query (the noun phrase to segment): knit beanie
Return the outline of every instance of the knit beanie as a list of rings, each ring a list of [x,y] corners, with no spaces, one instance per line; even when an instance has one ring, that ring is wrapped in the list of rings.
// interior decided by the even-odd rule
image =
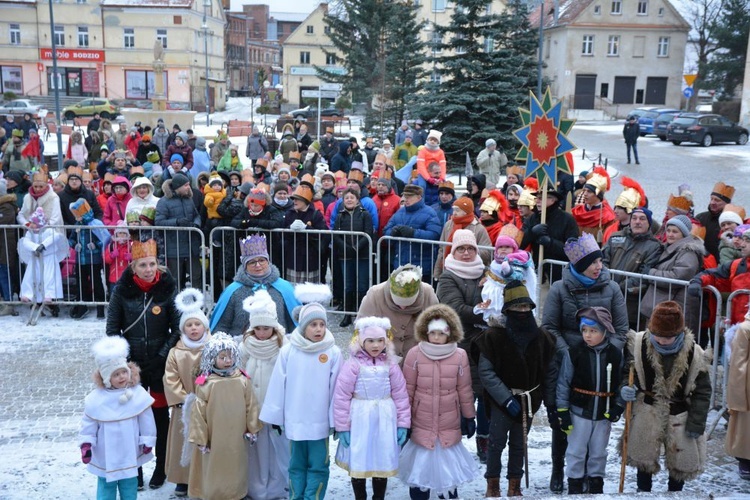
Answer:
[[[518,251],[518,245],[515,239],[510,237],[506,235],[500,234],[497,238],[494,246],[496,250],[501,247],[506,246],[513,248],[513,252]]]
[[[391,273],[389,280],[389,287],[392,300],[398,306],[403,307],[407,307],[415,303],[421,289],[422,268],[411,264],[407,264],[399,267]]]
[[[455,254],[457,248],[464,246],[470,246],[476,250],[474,251],[478,251],[478,247],[476,237],[472,231],[465,229],[459,229],[454,232],[451,244],[452,244],[452,249],[451,253]]]
[[[310,322],[319,319],[327,324],[327,314],[324,305],[331,301],[332,295],[331,290],[327,285],[311,283],[303,283],[295,285],[294,292],[295,298],[304,305],[296,308],[293,312],[298,324],[298,330],[303,337],[305,335],[305,331]]]
[[[692,223],[689,217],[685,215],[678,215],[673,217],[667,221],[667,226],[671,225],[677,227],[680,231],[682,233],[683,237],[687,237],[690,233],[692,229]]]
[[[739,225],[743,224],[743,221],[739,214],[733,211],[724,210],[719,217],[719,224],[726,222],[731,222]]]
[[[252,329],[259,326],[265,326],[277,329],[281,328],[278,321],[276,304],[270,294],[265,290],[259,288],[253,295],[249,296],[243,300],[243,308],[249,315],[249,328]]]
[[[128,343],[123,337],[117,336],[108,336],[99,340],[92,346],[92,350],[98,370],[101,375],[104,384],[106,388],[111,389],[111,377],[114,372],[122,368],[128,371],[130,376],[130,369],[127,362],[127,358],[129,354],[129,347]]]
[[[190,319],[198,319],[204,326],[207,331],[209,328],[209,321],[202,309],[204,302],[203,294],[197,288],[186,288],[175,297],[175,306],[181,315],[179,325],[180,332],[184,333],[184,329],[186,322]]]
[[[185,185],[190,183],[190,182],[187,176],[183,174],[178,172],[172,178],[171,183],[171,187],[173,191],[175,191]]]
[[[463,196],[458,198],[454,201],[452,206],[457,207],[467,214],[470,214],[474,213],[474,204],[472,199],[467,196]]]
[[[746,232],[750,231],[750,224],[742,224],[735,228],[733,235],[734,237],[738,238],[742,238]]]
[[[632,215],[637,213],[641,213],[645,215],[648,221],[649,227],[652,225],[653,220],[653,216],[652,211],[646,208],[642,207],[637,207],[632,210],[631,214],[630,214],[632,219]]]
[[[609,310],[603,307],[597,306],[592,307],[585,307],[578,310],[576,314],[580,330],[584,325],[594,327],[606,334],[607,333],[614,333],[611,314]]]
[[[683,312],[680,304],[674,301],[665,301],[656,305],[649,321],[648,328],[652,335],[663,337],[675,337],[684,331],[685,325]]]
[[[182,155],[178,153],[174,153],[170,158],[170,163],[175,162],[173,161],[178,161],[183,164],[184,164],[184,159]]]
[[[504,303],[501,312],[505,315],[510,308],[510,307],[516,305],[529,304],[533,310],[536,306],[530,297],[527,288],[521,281],[513,280],[506,285],[503,294]]]

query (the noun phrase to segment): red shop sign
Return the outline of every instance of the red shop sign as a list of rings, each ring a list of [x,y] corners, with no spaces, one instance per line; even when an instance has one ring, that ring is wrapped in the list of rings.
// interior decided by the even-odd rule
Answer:
[[[100,63],[105,61],[105,52],[102,50],[80,49],[75,49],[57,48],[57,59],[61,61],[95,62]],[[52,60],[52,48],[40,48],[40,58],[44,60]]]

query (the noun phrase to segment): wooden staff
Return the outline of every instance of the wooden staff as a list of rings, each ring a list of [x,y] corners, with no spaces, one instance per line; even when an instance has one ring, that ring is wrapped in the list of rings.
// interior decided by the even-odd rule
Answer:
[[[522,413],[523,411],[522,422],[523,439],[524,453],[525,477],[525,482],[527,490],[529,487],[529,474],[528,451],[528,438],[527,434],[528,430],[527,409],[527,400],[526,398],[527,394],[523,392],[521,399]]]
[[[544,257],[544,246],[538,243],[538,283],[540,284],[537,288],[537,297],[535,297],[536,303],[539,304],[541,299],[541,287],[544,277],[544,269],[542,264]],[[543,178],[544,181],[540,187],[542,195],[540,218],[540,224],[546,224],[546,207],[548,194],[547,191],[547,184],[549,180],[546,175]],[[551,274],[549,283],[552,283]]]
[[[623,493],[627,458],[628,442],[630,427],[630,423],[632,415],[632,401],[628,401],[626,404],[625,419],[625,426],[623,435],[622,454],[622,459],[620,472],[619,493]],[[628,385],[632,388],[634,381],[634,366],[632,363],[629,370]]]

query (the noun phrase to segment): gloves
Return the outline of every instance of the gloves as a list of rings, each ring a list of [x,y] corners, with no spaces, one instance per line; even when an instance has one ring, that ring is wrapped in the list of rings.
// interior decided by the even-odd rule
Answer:
[[[512,417],[518,417],[520,414],[522,409],[520,405],[516,399],[512,396],[506,400],[502,405],[507,413]]]
[[[686,435],[691,439],[698,439],[699,437],[703,435],[703,433],[699,433],[690,431],[686,431]]]
[[[83,464],[87,464],[90,463],[92,455],[91,448],[91,444],[89,443],[85,443],[80,446],[81,453],[81,459]]]
[[[115,248],[110,253],[111,258],[116,259],[119,255],[119,251]]]
[[[391,231],[390,236],[395,237],[401,237],[401,228],[405,226],[396,226],[391,229]]]
[[[302,231],[306,229],[306,224],[302,221],[298,219],[291,223],[290,228],[291,229],[295,231]]]
[[[542,246],[547,246],[551,244],[552,238],[547,235],[543,235],[537,240],[539,245]]]
[[[338,433],[339,440],[341,444],[344,448],[349,448],[350,444],[350,431],[343,431]]]
[[[561,425],[561,429],[566,435],[570,435],[573,429],[573,425],[572,420],[570,413],[568,409],[558,409],[557,413],[559,417]]]
[[[142,445],[142,451],[144,455],[151,453],[152,449],[152,447],[147,447],[149,446]]]
[[[531,232],[536,238],[540,238],[542,236],[548,235],[548,228],[547,224],[542,224],[540,223],[531,228]]]
[[[627,402],[632,402],[636,400],[636,396],[637,392],[636,388],[633,386],[628,386],[626,385],[621,388],[620,394],[623,400]]]
[[[96,244],[94,242],[90,242],[87,244],[87,248],[92,251],[95,250],[96,250]]]
[[[472,437],[473,437],[476,431],[476,422],[474,418],[467,418],[461,417],[461,433],[470,439]]]
[[[619,420],[623,412],[623,408],[619,405],[615,405],[610,408],[609,412],[604,414],[604,417],[611,422],[615,423]]]
[[[283,433],[283,427],[275,424],[273,426],[272,424],[272,429],[277,432],[280,437]]]
[[[184,218],[179,218],[181,219],[177,219],[177,226],[180,227],[192,227],[193,225],[193,221],[192,219]]]
[[[560,427],[560,423],[558,415],[556,411],[552,410],[547,410],[548,421],[551,429],[559,429]]]
[[[397,442],[399,446],[403,446],[406,443],[407,439],[407,429],[405,428],[398,428],[397,431]]]
[[[248,442],[249,442],[251,446],[255,444],[257,441],[257,435],[252,433],[247,432],[243,434],[243,439]]]
[[[77,253],[81,251],[82,247],[83,246],[79,243],[77,243],[74,248]]]
[[[415,231],[413,227],[409,226],[403,225],[400,232],[402,237],[409,238],[415,237],[414,236]]]
[[[41,244],[36,248],[35,253],[38,256],[40,256],[45,249],[45,245]]]
[[[507,260],[503,261],[500,265],[500,275],[505,278],[509,277],[512,273],[513,271],[510,265]]]
[[[689,295],[694,297],[698,297],[698,298],[702,296],[702,283],[697,281],[691,281],[688,287],[687,291]]]
[[[210,448],[207,446],[200,445],[202,446],[198,446],[198,448],[202,454],[206,454],[210,453]]]
[[[127,262],[131,262],[132,260],[132,254],[129,252],[124,252],[122,258]]]

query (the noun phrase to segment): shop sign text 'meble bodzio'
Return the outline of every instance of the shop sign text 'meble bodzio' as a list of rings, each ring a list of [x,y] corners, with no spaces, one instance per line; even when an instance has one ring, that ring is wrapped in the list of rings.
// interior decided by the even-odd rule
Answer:
[[[102,50],[80,49],[75,49],[57,48],[57,59],[63,61],[75,61],[104,62],[105,60],[105,52]],[[45,60],[52,60],[52,48],[40,48],[40,59]]]

